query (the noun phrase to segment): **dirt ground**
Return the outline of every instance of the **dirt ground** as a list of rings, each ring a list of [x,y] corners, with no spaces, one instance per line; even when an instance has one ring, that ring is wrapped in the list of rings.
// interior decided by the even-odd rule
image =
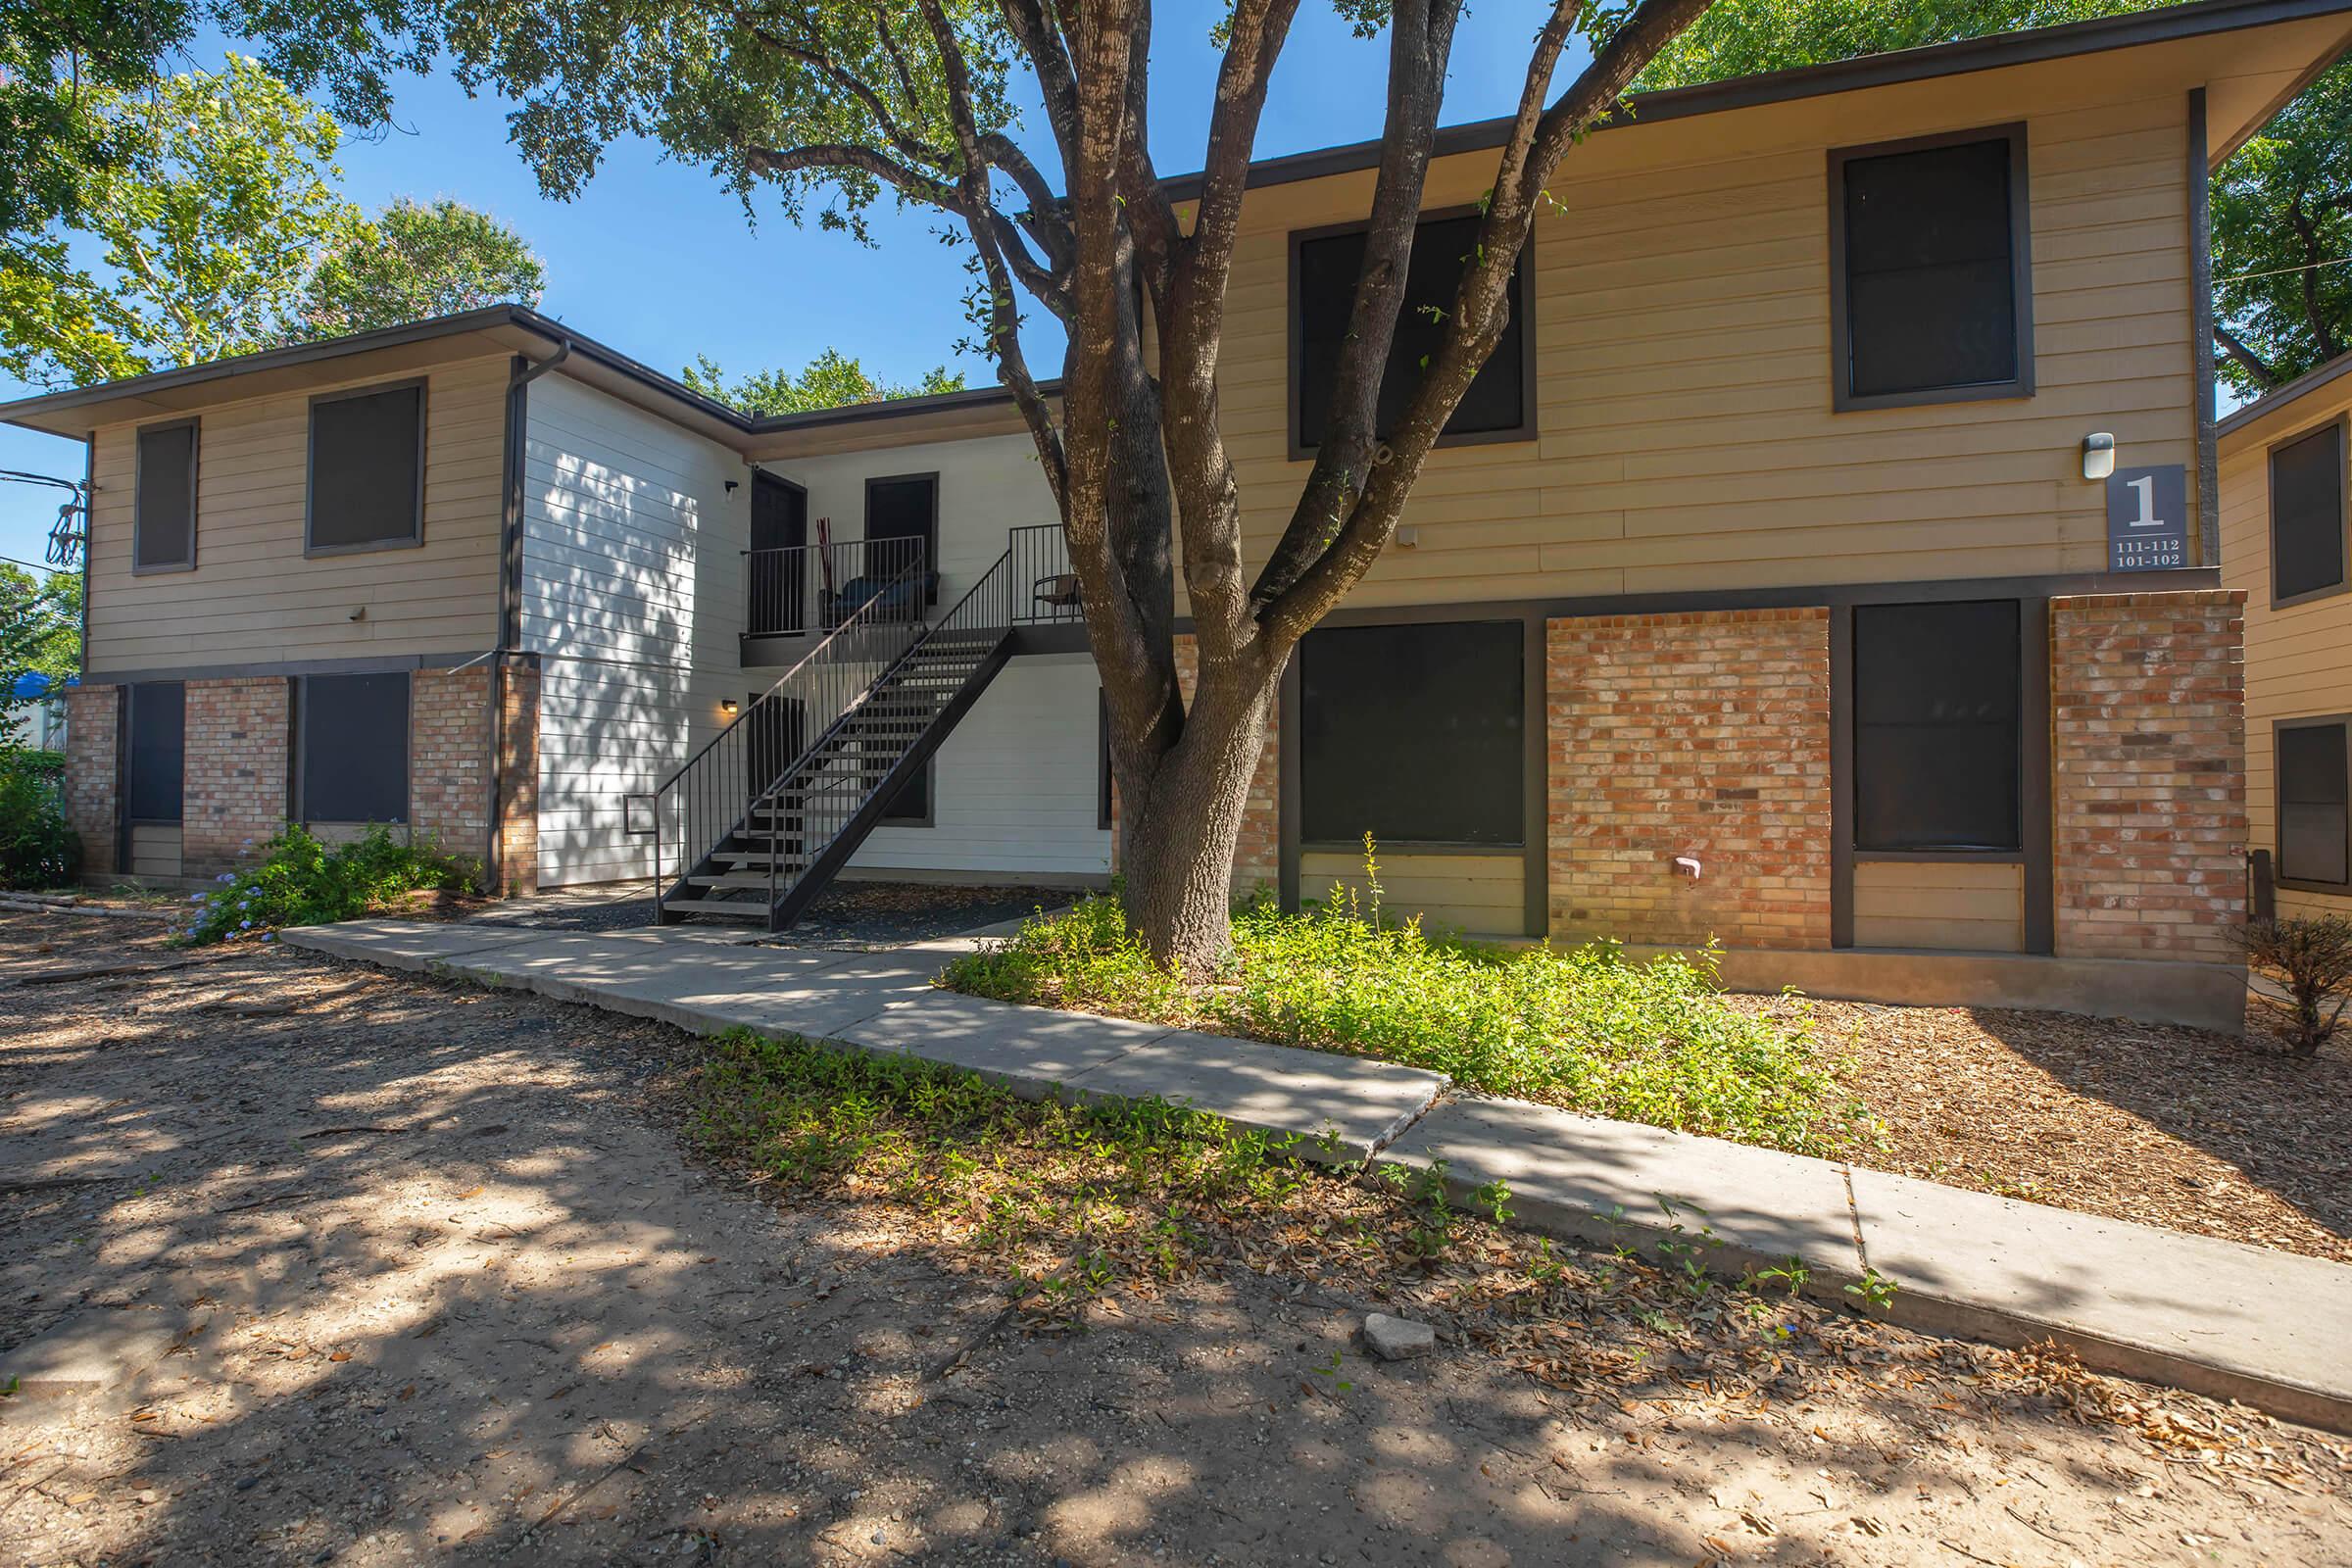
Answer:
[[[1879,1142],[1849,1151],[1856,1164],[2057,1206],[2352,1263],[2352,1029],[2311,1058],[2296,1058],[2271,1034],[2266,1010],[2251,1006],[2246,1037],[2039,1012],[1810,1002],[1820,1041],[1833,1056],[1846,1058],[1837,1074],[1882,1123]],[[1742,998],[1742,1004],[1787,1015],[1792,1004]]]
[[[2163,1425],[2122,1426],[1985,1392],[1985,1353],[1857,1323],[1838,1369],[1737,1408],[1707,1396],[1715,1368],[1678,1364],[1664,1396],[1575,1399],[1464,1344],[1393,1367],[1364,1362],[1351,1334],[1384,1283],[1241,1271],[1090,1312],[1084,1333],[1031,1333],[1005,1315],[1005,1296],[905,1211],[875,1200],[766,1201],[686,1156],[667,1085],[700,1048],[674,1031],[516,995],[442,985],[261,947],[173,970],[25,985],[24,979],[175,957],[128,919],[7,914],[0,935],[0,1353],[98,1314],[150,1332],[158,1353],[124,1388],[75,1398],[0,1398],[0,1560],[23,1563],[562,1561],[1455,1564],[1727,1561],[2067,1565],[2352,1561],[2352,1454],[2338,1442],[2184,1397],[2097,1384],[2103,1409],[2162,1413]]]

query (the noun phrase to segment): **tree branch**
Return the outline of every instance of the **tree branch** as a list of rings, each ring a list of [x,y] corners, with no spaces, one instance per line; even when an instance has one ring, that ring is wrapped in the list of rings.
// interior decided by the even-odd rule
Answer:
[[[822,170],[854,170],[873,175],[913,199],[960,215],[963,203],[957,188],[895,161],[874,148],[853,143],[816,143],[789,149],[745,148],[745,164],[752,172],[772,176]]]
[[[2260,389],[2267,391],[2278,384],[2277,371],[2226,325],[2217,321],[2214,327],[2216,342],[2246,371]]]

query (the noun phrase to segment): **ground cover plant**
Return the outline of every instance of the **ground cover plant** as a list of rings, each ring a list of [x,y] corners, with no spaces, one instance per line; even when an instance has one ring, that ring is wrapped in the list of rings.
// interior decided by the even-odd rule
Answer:
[[[260,860],[245,869],[220,875],[212,891],[192,895],[182,940],[195,946],[244,938],[268,939],[280,927],[327,923],[354,918],[417,891],[460,893],[473,891],[477,878],[470,863],[432,849],[400,842],[383,826],[370,827],[360,838],[330,848],[300,825],[290,825],[265,847]]]
[[[1229,960],[1204,978],[1154,961],[1128,922],[1117,896],[1089,897],[1063,915],[1033,917],[1017,935],[954,962],[942,977],[947,987],[999,1000],[1088,1009],[1441,1070],[1465,1087],[1595,1114],[1814,1154],[1838,1149],[1859,1130],[1859,1106],[1840,1090],[1805,1017],[1762,1018],[1726,1004],[1712,958],[1704,955],[1632,963],[1614,944],[1514,952],[1430,935],[1417,922],[1394,923],[1343,891],[1318,907],[1288,915],[1260,901],[1235,913]]]

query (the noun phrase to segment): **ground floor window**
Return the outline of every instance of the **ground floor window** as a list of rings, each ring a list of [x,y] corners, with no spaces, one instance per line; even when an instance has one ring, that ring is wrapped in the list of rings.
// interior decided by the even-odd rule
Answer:
[[[2276,729],[2277,829],[2277,875],[2282,881],[2340,887],[2352,880],[2352,720],[2340,715],[2327,718],[2285,721]]]
[[[882,825],[927,827],[933,823],[933,798],[936,758],[926,760],[921,768],[896,792],[879,820]],[[880,760],[872,778],[877,784],[890,765],[890,757]]]
[[[2022,648],[2019,605],[2015,600],[1856,607],[1853,623],[1853,795],[1856,849],[1886,852],[1981,851],[2015,852],[2022,850]]]
[[[129,823],[179,823],[183,817],[184,739],[184,684],[176,681],[135,683],[128,690],[128,744],[123,813]]]
[[[312,676],[301,679],[297,785],[301,819],[307,822],[405,824],[409,819],[411,685],[409,671]]]
[[[1524,625],[1510,620],[1326,628],[1310,634],[1300,645],[1299,749],[1300,837],[1308,845],[1356,845],[1367,831],[1383,843],[1515,847],[1525,842]]]

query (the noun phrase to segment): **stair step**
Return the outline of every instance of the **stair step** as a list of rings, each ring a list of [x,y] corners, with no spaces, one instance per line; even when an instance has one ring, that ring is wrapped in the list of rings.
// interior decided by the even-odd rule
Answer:
[[[720,890],[735,889],[764,893],[772,886],[766,874],[726,873],[690,875],[683,879],[690,886]],[[789,886],[792,878],[780,875],[773,884],[778,892]]]
[[[721,915],[763,924],[768,916],[768,906],[763,900],[730,900],[673,897],[664,901],[663,906],[666,910]]]

